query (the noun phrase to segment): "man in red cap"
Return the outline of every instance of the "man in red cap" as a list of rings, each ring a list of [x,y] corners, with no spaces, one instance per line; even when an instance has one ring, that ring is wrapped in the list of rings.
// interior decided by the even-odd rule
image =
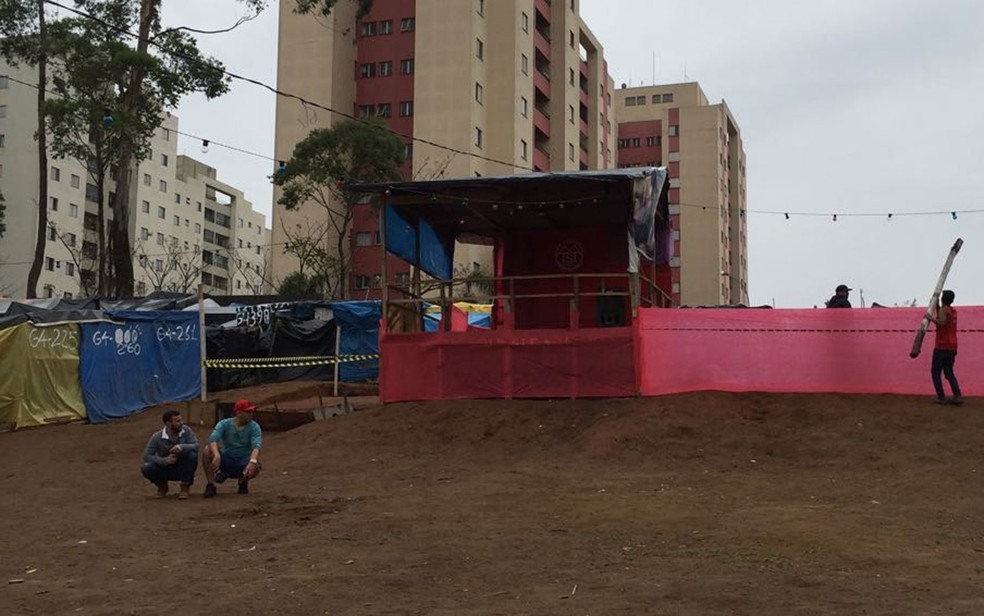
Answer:
[[[262,433],[259,424],[254,421],[252,413],[257,409],[249,400],[238,400],[234,406],[234,417],[221,420],[216,425],[208,439],[208,446],[205,450],[202,459],[207,482],[204,494],[205,498],[213,497],[217,494],[216,483],[222,483],[229,477],[237,478],[239,482],[238,494],[248,494],[248,481],[259,474],[261,468],[259,456],[262,445]]]

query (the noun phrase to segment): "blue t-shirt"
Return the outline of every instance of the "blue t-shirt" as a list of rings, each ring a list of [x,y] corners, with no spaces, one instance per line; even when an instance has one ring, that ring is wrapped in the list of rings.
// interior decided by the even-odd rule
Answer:
[[[250,456],[253,449],[260,449],[262,442],[261,428],[257,422],[251,421],[241,428],[236,425],[234,418],[226,418],[217,423],[208,439],[209,443],[217,442],[221,443],[221,451],[222,455],[234,458],[246,458]]]

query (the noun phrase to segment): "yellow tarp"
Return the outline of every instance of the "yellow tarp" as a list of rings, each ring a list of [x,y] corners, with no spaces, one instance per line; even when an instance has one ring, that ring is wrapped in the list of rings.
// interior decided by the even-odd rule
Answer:
[[[464,302],[456,302],[452,305],[465,313],[491,313],[492,304],[479,304]],[[431,305],[425,310],[429,313],[437,313],[441,312],[441,307],[438,305]]]
[[[79,375],[80,326],[76,324],[69,324],[40,327],[26,323],[0,330],[0,426],[18,428],[86,418],[86,414]]]

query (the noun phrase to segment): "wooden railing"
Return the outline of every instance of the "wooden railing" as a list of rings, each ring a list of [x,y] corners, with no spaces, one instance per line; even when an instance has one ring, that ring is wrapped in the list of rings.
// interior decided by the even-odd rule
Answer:
[[[582,298],[629,298],[633,318],[639,306],[667,308],[671,306],[671,298],[650,279],[639,274],[623,273],[587,273],[578,274],[525,275],[490,277],[475,276],[463,278],[421,281],[417,283],[390,284],[386,286],[384,303],[390,331],[419,331],[425,305],[438,306],[442,315],[443,326],[446,331],[450,329],[450,312],[454,303],[462,302],[486,304],[496,302],[511,321],[518,302],[525,300],[548,299],[568,299],[571,314],[579,312]],[[551,283],[564,280],[570,281],[570,290],[547,292],[531,292],[522,288],[538,282]],[[487,287],[484,292],[474,292],[476,286]],[[613,288],[612,281],[619,281]],[[589,281],[599,281],[593,285]]]

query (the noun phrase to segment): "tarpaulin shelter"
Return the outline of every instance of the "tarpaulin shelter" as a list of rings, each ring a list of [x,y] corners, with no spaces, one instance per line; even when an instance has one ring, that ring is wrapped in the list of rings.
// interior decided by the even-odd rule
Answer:
[[[389,280],[383,258],[384,330],[381,337],[381,395],[386,400],[456,397],[572,397],[638,393],[634,354],[632,320],[641,306],[665,306],[670,303],[669,264],[672,249],[667,170],[658,167],[615,170],[529,174],[399,183],[347,185],[348,190],[376,195],[382,205],[381,233],[386,251],[403,259],[431,279],[397,283]],[[492,277],[451,278],[455,243],[484,244],[493,248],[494,271]],[[457,301],[492,302],[491,332],[452,330],[452,305]],[[420,333],[426,303],[441,305],[443,329],[438,336]],[[485,379],[476,378],[474,366],[481,366]],[[603,347],[620,353],[600,352]]]
[[[89,421],[96,422],[123,417],[148,407],[165,402],[187,400],[199,396],[201,385],[201,363],[198,314],[189,312],[122,311],[109,314],[120,323],[83,324],[80,378]]]
[[[79,377],[79,325],[71,323],[39,327],[23,320],[20,324],[0,329],[0,425],[18,428],[42,425],[55,422],[84,419],[86,414]]]
[[[382,303],[378,301],[349,301],[331,303],[340,338],[339,355],[377,355],[379,351],[379,331],[382,314]],[[347,382],[356,382],[376,379],[379,375],[379,359],[342,363],[340,367],[340,380]]]

